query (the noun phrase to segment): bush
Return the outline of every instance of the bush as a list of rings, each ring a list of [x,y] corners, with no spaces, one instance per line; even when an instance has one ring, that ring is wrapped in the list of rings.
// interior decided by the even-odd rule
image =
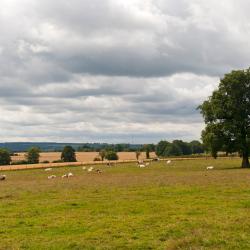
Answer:
[[[48,160],[46,160],[44,161],[40,162],[44,164],[50,163]]]
[[[61,156],[61,160],[64,162],[76,162],[77,160],[76,161],[75,149],[73,147],[69,146],[65,146],[62,152]]]
[[[105,157],[107,160],[118,160],[119,158],[116,152],[112,151],[107,151]]]
[[[95,156],[94,161],[102,161],[102,159],[98,157],[96,157]]]
[[[64,161],[60,159],[59,160],[55,160],[51,162],[53,163],[63,163]]]
[[[9,151],[5,149],[0,149],[0,165],[10,165],[11,161],[11,157]]]
[[[24,160],[21,160],[19,161],[12,162],[11,166],[12,165],[25,165],[29,164],[28,161]]]

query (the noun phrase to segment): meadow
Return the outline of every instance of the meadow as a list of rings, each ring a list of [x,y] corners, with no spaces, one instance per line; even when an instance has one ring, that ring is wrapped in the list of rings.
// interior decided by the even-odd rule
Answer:
[[[250,169],[240,169],[240,159],[233,159],[206,159],[175,161],[168,165],[164,162],[153,162],[148,168],[138,168],[135,163],[123,164],[110,167],[104,166],[97,166],[103,171],[100,175],[94,171],[89,173],[80,167],[70,167],[56,168],[47,173],[43,169],[23,170],[0,172],[7,175],[7,180],[0,182],[0,249],[130,249],[250,249]],[[75,176],[66,180],[60,177],[67,172],[72,172]],[[59,178],[50,180],[46,177],[53,174]],[[214,170],[205,170],[208,165],[214,165]]]

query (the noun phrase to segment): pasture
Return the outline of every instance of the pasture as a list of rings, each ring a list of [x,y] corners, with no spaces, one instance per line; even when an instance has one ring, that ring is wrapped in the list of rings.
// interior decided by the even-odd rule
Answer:
[[[240,164],[240,159],[226,159],[210,160],[199,159],[195,160],[175,161],[168,165],[164,162],[153,162],[148,168],[138,168],[134,163],[118,165],[110,167],[98,166],[102,173],[88,172],[79,167],[69,167],[57,168],[47,172],[42,169],[11,171],[1,172],[7,175],[7,180],[0,182],[0,249],[167,249],[250,249],[250,170],[237,168]],[[72,171],[75,177],[62,179],[61,175]],[[52,174],[59,177],[48,181],[47,176]],[[214,170],[205,170],[210,165],[214,166]]]

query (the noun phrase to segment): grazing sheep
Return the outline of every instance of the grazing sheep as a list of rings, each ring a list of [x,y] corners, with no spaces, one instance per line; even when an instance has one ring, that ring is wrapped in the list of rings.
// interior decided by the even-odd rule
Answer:
[[[147,167],[143,164],[140,164],[139,166],[140,168],[144,168]]]
[[[149,163],[144,164],[147,166],[148,166],[151,164]]]
[[[169,160],[168,159],[167,164],[171,164],[171,160]]]
[[[46,168],[45,171],[51,171],[53,169],[51,168]]]
[[[75,176],[72,174],[74,173],[67,173],[69,174],[65,174],[61,177],[63,178],[67,178]]]
[[[2,181],[6,179],[6,175],[0,175],[0,181]]]
[[[67,174],[68,176],[69,177],[73,177],[74,176],[73,173],[72,174],[71,172]]]
[[[82,167],[83,170],[87,170],[86,169],[85,165],[84,167]]]
[[[57,177],[54,175],[50,175],[52,176],[48,176],[48,179],[53,179]]]
[[[92,172],[94,168],[92,167],[91,166],[88,170],[88,172]]]
[[[208,165],[207,170],[211,170],[215,168],[213,166],[209,166]]]

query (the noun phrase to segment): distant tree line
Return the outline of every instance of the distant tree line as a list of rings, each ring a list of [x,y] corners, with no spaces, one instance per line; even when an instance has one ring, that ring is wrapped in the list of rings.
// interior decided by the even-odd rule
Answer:
[[[192,155],[196,154],[200,154],[204,153],[204,146],[198,141],[185,142],[181,140],[175,140],[171,142],[166,141],[162,140],[156,145],[155,149],[156,155],[160,157],[179,156]]]
[[[138,160],[142,151],[146,153],[146,158],[149,159],[151,152],[156,152],[157,156],[161,157],[174,156],[190,155],[195,154],[199,154],[204,153],[204,148],[202,144],[198,141],[186,142],[179,140],[174,140],[173,142],[161,141],[157,145],[151,144],[140,145],[120,144],[97,144],[102,146],[97,149],[96,152],[99,152],[99,156],[93,159],[97,161],[110,160],[118,160],[119,158],[117,152],[135,152],[136,159]],[[32,147],[27,150],[25,155],[25,159],[17,162],[13,162],[13,164],[34,164],[39,163],[41,149],[38,147]],[[69,145],[65,145],[62,151],[60,159],[53,161],[54,163],[63,162],[76,162],[76,152],[75,148]],[[0,148],[0,165],[11,165],[11,156],[16,154],[12,153],[7,149]],[[92,148],[84,144],[81,148],[78,148],[80,152],[93,152]],[[44,161],[40,163],[49,163],[48,161]]]

